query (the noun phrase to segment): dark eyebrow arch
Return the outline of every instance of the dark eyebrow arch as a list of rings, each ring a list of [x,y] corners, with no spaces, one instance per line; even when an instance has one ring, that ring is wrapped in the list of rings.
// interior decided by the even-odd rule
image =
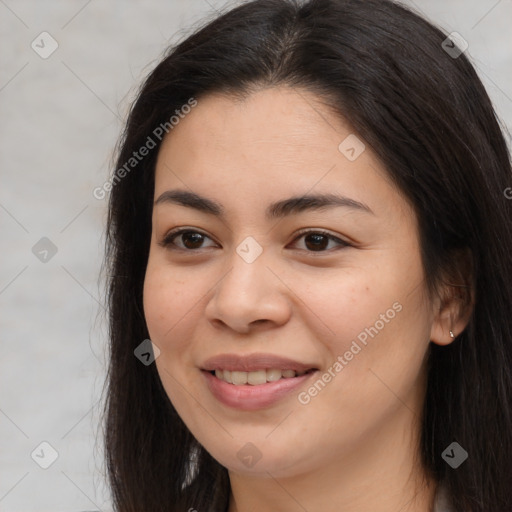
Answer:
[[[267,219],[271,220],[280,218],[310,210],[323,210],[338,207],[345,207],[358,211],[375,215],[373,211],[365,204],[341,195],[330,193],[323,194],[310,194],[292,197],[272,203],[267,208],[265,214]],[[213,200],[207,198],[193,192],[175,189],[163,192],[156,200],[153,204],[176,204],[198,210],[204,213],[213,215],[224,219],[225,215],[225,210],[222,205]]]

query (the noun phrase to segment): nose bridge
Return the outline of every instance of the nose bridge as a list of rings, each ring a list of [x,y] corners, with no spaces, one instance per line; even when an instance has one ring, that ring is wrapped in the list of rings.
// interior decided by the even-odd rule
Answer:
[[[258,244],[257,248],[253,242],[247,241],[243,241],[236,248],[229,260],[230,270],[223,280],[219,284],[217,292],[223,295],[222,299],[228,302],[234,302],[233,307],[237,305],[244,307],[253,307],[257,301],[260,294],[264,295],[270,291],[267,274],[271,274],[266,267],[268,263],[267,253],[263,254],[263,248]],[[266,293],[263,289],[267,288]]]
[[[237,330],[247,330],[250,324],[257,321],[268,320],[279,323],[285,320],[289,314],[288,300],[280,292],[280,282],[267,267],[271,265],[268,259],[268,254],[258,242],[252,237],[246,237],[235,249],[229,261],[229,270],[215,288],[214,293],[205,311],[210,320],[219,320]]]

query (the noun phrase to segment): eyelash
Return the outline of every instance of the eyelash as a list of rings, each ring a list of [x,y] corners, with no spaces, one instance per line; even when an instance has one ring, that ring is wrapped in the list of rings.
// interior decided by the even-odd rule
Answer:
[[[204,248],[193,249],[183,248],[176,245],[173,240],[179,236],[187,233],[190,234],[198,234],[211,239],[208,235],[194,229],[186,228],[178,228],[167,233],[164,238],[158,245],[171,250],[178,250],[186,252],[197,252]],[[296,238],[292,241],[294,242],[306,235],[313,234],[321,235],[327,237],[330,241],[334,241],[338,243],[343,247],[349,247],[352,245],[347,242],[338,238],[326,231],[320,229],[316,230],[307,229],[298,232]],[[307,250],[305,251],[314,255],[333,251],[332,250],[311,251]]]

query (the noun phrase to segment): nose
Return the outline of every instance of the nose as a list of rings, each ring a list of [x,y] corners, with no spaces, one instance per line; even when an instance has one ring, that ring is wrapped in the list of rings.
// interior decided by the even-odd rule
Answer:
[[[230,262],[231,268],[215,287],[213,295],[206,307],[205,312],[208,320],[216,327],[225,326],[240,333],[247,334],[262,324],[266,328],[281,326],[289,320],[291,313],[291,302],[289,296],[290,291],[275,269],[270,268],[264,251],[254,262],[248,263],[234,251]]]

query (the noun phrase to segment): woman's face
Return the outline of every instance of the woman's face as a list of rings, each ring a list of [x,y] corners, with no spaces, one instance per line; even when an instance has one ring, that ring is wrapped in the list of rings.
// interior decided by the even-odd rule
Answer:
[[[376,451],[393,458],[406,439],[412,442],[411,426],[421,411],[425,381],[424,357],[438,321],[426,296],[416,217],[410,205],[391,182],[369,146],[353,135],[351,128],[320,103],[312,93],[286,88],[271,88],[254,93],[242,104],[219,94],[206,97],[175,125],[162,143],[156,168],[152,237],[144,288],[144,310],[151,339],[161,352],[155,364],[170,401],[194,436],[220,463],[235,473],[288,476],[351,462],[352,468]],[[187,228],[188,234],[167,237],[175,228]],[[197,195],[200,200],[174,194],[170,191]],[[340,201],[323,204],[328,194]]]

